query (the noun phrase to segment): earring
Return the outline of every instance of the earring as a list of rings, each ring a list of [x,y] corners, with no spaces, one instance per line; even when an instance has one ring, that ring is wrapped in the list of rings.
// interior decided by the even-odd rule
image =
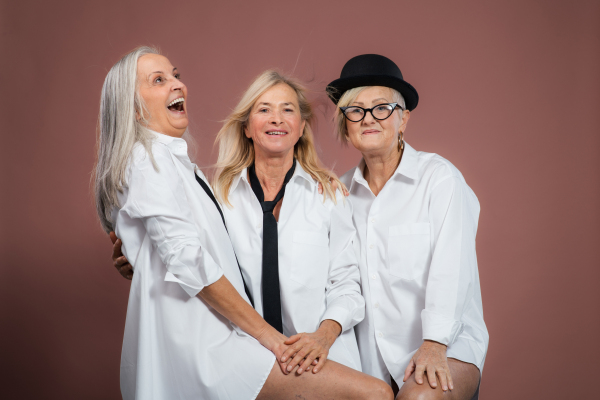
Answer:
[[[403,135],[403,131],[400,131],[398,146],[398,152],[403,151],[404,147]]]

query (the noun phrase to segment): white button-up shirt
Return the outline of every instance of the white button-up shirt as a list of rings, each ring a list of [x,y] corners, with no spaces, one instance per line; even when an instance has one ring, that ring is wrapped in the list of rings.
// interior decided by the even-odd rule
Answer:
[[[154,168],[145,149],[139,144],[135,146],[127,177],[127,186],[119,196],[121,208],[113,211],[116,235],[123,240],[123,252],[135,269],[130,290],[121,360],[121,390],[123,399],[255,399],[275,363],[275,356],[255,340],[236,327],[196,296],[204,287],[213,283],[225,275],[242,296],[247,299],[231,243],[219,213],[214,204],[195,180],[195,165],[189,161],[185,140],[157,134],[151,149],[159,171]],[[198,169],[197,174],[204,180],[204,176]]]
[[[350,206],[337,191],[337,205],[330,198],[324,202],[323,195],[318,193],[317,184],[298,162],[294,173],[286,187],[278,221],[279,274],[282,310],[283,334],[290,336],[300,332],[315,332],[323,320],[330,319],[339,323],[343,331],[330,349],[329,358],[357,370],[361,370],[360,359],[353,327],[364,318],[364,303],[359,284],[360,276],[352,243],[355,236]],[[228,199],[234,207],[223,207],[229,233],[242,270],[257,311],[262,315],[263,311],[262,292],[262,246],[263,212],[247,178],[246,168],[233,180]]]
[[[448,345],[447,356],[474,364],[481,370],[484,363],[489,337],[484,323],[475,245],[475,239],[480,208],[477,198],[460,173],[450,162],[435,154],[418,152],[406,143],[402,159],[396,171],[376,197],[363,177],[364,161],[343,176],[342,180],[349,190],[358,240],[356,248],[359,253],[363,295],[366,301],[366,318],[357,327],[357,331],[363,371],[383,379],[388,371],[397,383],[401,384],[404,371],[414,353],[426,339],[435,341]]]

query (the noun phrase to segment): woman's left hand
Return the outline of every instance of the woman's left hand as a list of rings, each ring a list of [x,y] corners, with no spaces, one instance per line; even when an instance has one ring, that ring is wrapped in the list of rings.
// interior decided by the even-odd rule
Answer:
[[[447,346],[437,342],[425,340],[413,356],[405,371],[403,382],[406,382],[412,373],[415,372],[415,381],[419,384],[423,384],[423,375],[427,371],[427,378],[431,387],[435,389],[437,386],[436,374],[442,386],[443,391],[453,390],[453,383],[447,360],[446,352]]]
[[[313,369],[313,373],[317,373],[324,365],[328,355],[330,348],[341,331],[341,326],[336,322],[332,320],[324,320],[317,331],[313,333],[300,333],[292,336],[284,343],[291,346],[282,355],[281,362],[287,364],[287,370],[291,371],[298,365],[297,373],[301,374],[309,369],[313,365],[315,360],[319,359]]]

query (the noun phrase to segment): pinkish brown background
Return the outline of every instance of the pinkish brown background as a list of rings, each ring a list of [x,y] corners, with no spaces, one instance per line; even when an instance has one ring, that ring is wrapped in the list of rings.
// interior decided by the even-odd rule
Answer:
[[[214,134],[249,82],[265,68],[277,67],[310,83],[319,118],[317,140],[322,160],[341,174],[360,160],[358,152],[338,146],[332,134],[332,106],[322,93],[326,83],[338,77],[344,62],[361,53],[380,53],[394,60],[422,97],[404,137],[419,150],[439,153],[456,164],[480,199],[481,209],[477,246],[485,316],[491,344],[483,372],[481,399],[591,399],[600,392],[600,111],[600,4],[596,1],[311,1],[26,1],[0,2],[0,140],[0,243],[0,397],[7,399],[119,399],[119,364],[129,285],[110,265],[111,244],[97,222],[90,190],[100,89],[107,71],[124,53],[141,44],[157,45],[179,70],[190,91],[191,131],[199,141],[198,162],[205,167],[215,161]]]

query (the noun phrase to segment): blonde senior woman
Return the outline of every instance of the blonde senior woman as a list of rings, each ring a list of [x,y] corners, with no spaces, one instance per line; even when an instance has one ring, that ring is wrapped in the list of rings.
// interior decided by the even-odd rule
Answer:
[[[333,362],[323,365],[318,374],[300,374],[297,367],[288,373],[289,362],[280,362],[290,344],[300,342],[303,348],[311,344],[299,337],[290,340],[264,320],[250,304],[222,212],[203,174],[188,158],[186,142],[181,138],[187,129],[187,87],[181,82],[178,70],[154,49],[143,47],[130,52],[109,71],[102,92],[95,186],[97,208],[103,228],[121,237],[124,256],[131,260],[135,270],[130,291],[121,362],[121,390],[124,399],[295,399],[299,397],[364,399],[391,398],[383,382]]]
[[[460,173],[449,161],[435,154],[416,151],[402,139],[411,113],[418,104],[418,95],[415,89],[403,79],[400,69],[389,59],[379,55],[367,54],[352,58],[343,67],[340,78],[328,84],[328,94],[337,106],[337,134],[343,143],[350,143],[361,152],[363,157],[358,166],[347,172],[341,179],[350,192],[349,200],[353,208],[353,219],[357,232],[363,295],[366,301],[366,318],[356,327],[363,371],[388,382],[401,384],[397,399],[477,399],[480,376],[486,355],[489,337],[484,321],[475,248],[475,240],[479,211],[478,200]],[[429,385],[423,384],[425,375]]]

